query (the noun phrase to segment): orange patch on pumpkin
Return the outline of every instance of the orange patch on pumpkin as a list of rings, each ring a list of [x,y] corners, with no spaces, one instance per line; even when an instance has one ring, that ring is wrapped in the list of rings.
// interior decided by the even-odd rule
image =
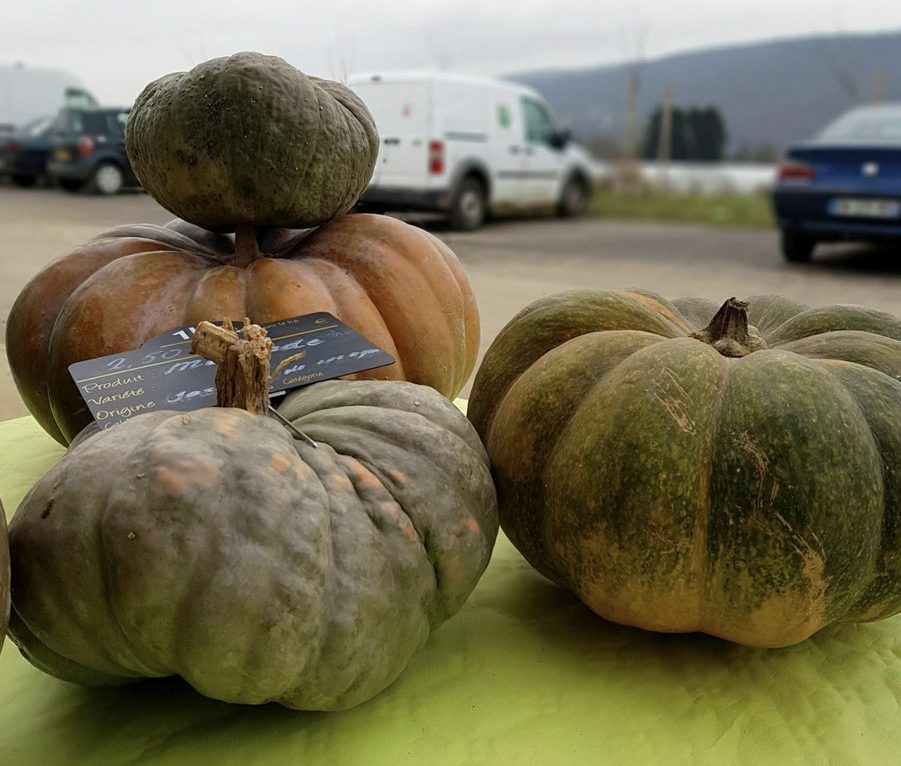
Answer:
[[[473,518],[471,517],[467,517],[462,520],[461,525],[464,529],[470,532],[477,534],[481,532],[481,528],[478,522]]]
[[[270,464],[275,471],[282,474],[290,465],[291,461],[286,455],[279,453],[272,453],[270,460]]]
[[[177,464],[159,465],[155,468],[158,483],[166,493],[176,496],[183,495],[195,488],[208,489],[212,487],[219,481],[221,468],[224,462],[220,460],[211,460],[205,461],[195,457],[186,457]]]
[[[235,437],[239,432],[239,424],[235,411],[221,407],[213,418],[213,428],[216,433],[227,438]]]
[[[295,472],[300,480],[304,480],[308,479],[312,475],[312,471],[309,466],[302,462],[296,462],[294,468]]]
[[[683,318],[672,311],[669,307],[657,300],[649,296],[638,293],[628,292],[629,297],[657,312],[675,325],[686,334],[690,333],[690,329]]]
[[[385,515],[396,521],[400,530],[410,542],[422,546],[422,542],[410,518],[403,513],[401,507],[395,502],[387,501],[380,504]]]
[[[347,476],[339,474],[334,474],[329,477],[327,481],[330,486],[335,489],[346,490],[352,490],[353,486],[350,480]]]
[[[402,487],[406,484],[406,478],[404,474],[396,470],[392,470],[387,473],[388,476],[397,486]]]
[[[422,545],[422,542],[412,522],[407,518],[401,525],[402,530],[411,543]]]
[[[380,487],[381,483],[373,473],[361,463],[354,459],[348,459],[345,464],[355,481],[361,486],[375,489]]]

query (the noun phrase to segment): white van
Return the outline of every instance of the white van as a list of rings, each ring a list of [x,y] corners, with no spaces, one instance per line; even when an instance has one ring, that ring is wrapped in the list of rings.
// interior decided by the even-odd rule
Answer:
[[[64,70],[29,66],[20,63],[9,66],[0,64],[0,133],[9,132],[41,118],[55,116],[64,106],[96,106],[97,102],[75,76]]]
[[[353,75],[347,83],[373,113],[380,135],[380,152],[372,180],[361,201],[364,208],[387,210],[428,210],[445,212],[453,227],[468,230],[479,227],[488,212],[554,208],[562,215],[571,216],[582,212],[592,187],[591,161],[587,153],[570,139],[568,131],[561,128],[540,96],[532,88],[499,80],[429,72]]]

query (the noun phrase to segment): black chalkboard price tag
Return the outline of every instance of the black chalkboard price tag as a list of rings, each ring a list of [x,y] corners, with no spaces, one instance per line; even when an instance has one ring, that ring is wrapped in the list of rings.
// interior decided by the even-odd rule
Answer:
[[[138,350],[82,361],[70,365],[69,370],[96,423],[105,429],[143,413],[164,410],[191,410],[215,405],[216,397],[214,383],[216,364],[190,352],[194,326],[183,326],[168,331],[149,340]],[[303,356],[288,364],[272,382],[270,393],[273,397],[302,386],[392,364],[395,359],[325,311],[262,325],[274,343],[270,364],[273,372],[281,361],[296,355]],[[234,322],[235,329],[241,329],[242,323]]]

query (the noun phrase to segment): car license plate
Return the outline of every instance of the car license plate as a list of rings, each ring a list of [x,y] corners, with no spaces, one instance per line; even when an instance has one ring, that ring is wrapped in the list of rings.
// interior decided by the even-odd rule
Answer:
[[[67,161],[71,159],[71,152],[67,149],[61,148],[57,148],[54,152],[54,156],[56,160],[63,161]]]
[[[829,211],[833,216],[850,217],[880,218],[887,219],[901,217],[901,202],[888,200],[853,198],[837,198],[832,200],[829,206]]]

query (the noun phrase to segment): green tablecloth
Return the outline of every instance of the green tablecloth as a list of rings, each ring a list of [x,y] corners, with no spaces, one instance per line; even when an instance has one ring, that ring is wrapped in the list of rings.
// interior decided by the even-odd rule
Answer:
[[[117,689],[85,689],[50,678],[31,667],[8,640],[0,657],[0,765],[5,766],[66,766],[85,764],[204,764],[252,766],[275,764],[395,766],[402,764],[630,765],[793,764],[888,766],[901,763],[901,617],[873,625],[832,628],[799,646],[779,651],[754,651],[702,636],[662,636],[610,624],[593,615],[577,601],[533,572],[502,535],[489,568],[464,610],[439,629],[398,682],[370,702],[343,713],[297,713],[276,706],[240,707],[205,699],[177,680],[152,681]],[[24,492],[63,452],[29,418],[0,423],[0,493],[10,518]]]

